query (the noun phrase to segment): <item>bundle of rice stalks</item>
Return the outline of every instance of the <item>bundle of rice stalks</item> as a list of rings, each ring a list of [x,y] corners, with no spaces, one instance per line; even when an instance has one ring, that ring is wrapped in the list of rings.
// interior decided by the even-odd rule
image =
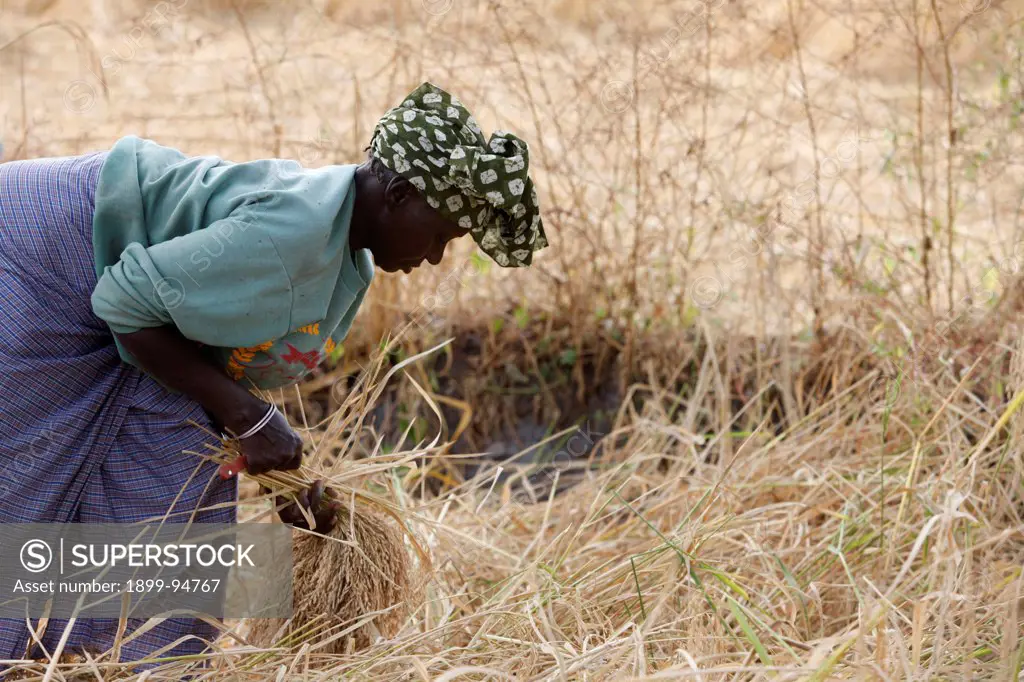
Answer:
[[[249,642],[259,647],[313,645],[318,653],[337,654],[368,647],[380,636],[395,637],[407,614],[413,593],[410,561],[400,532],[380,514],[364,509],[342,507],[336,527],[325,537],[294,530],[293,562],[293,619],[252,619],[249,624]]]

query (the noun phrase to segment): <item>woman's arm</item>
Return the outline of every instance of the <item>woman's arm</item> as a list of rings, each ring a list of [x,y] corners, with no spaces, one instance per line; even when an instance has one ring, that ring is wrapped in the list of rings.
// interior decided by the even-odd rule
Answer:
[[[239,434],[243,433],[260,420],[268,410],[268,405],[226,375],[206,358],[196,343],[185,338],[172,326],[146,328],[129,334],[116,334],[119,341],[145,371],[166,386],[191,397],[207,411],[217,428]],[[302,440],[291,428],[282,414],[278,413],[269,423],[255,435],[240,442],[250,474],[260,474],[272,469],[297,469],[301,464]]]
[[[226,375],[203,355],[196,343],[184,338],[174,327],[145,328],[130,334],[115,334],[125,348],[147,372],[166,386],[191,397],[203,406],[219,429],[228,429],[237,434],[243,433],[267,413],[268,406]],[[252,474],[259,474],[271,469],[299,469],[302,453],[302,439],[291,429],[283,415],[278,412],[273,420],[256,434],[240,443],[247,462],[247,471]],[[301,528],[310,528],[298,505],[307,509],[315,522],[315,531],[326,534],[334,527],[339,506],[333,491],[326,489],[323,481],[318,481],[297,496],[297,503],[281,496],[276,499],[281,520]]]

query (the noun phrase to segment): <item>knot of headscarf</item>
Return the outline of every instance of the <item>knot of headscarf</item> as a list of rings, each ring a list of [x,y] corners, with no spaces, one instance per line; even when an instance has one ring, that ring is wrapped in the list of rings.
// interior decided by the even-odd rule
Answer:
[[[470,232],[482,250],[503,267],[530,266],[534,252],[547,246],[535,188],[529,174],[529,152],[527,144],[512,133],[497,131],[487,140],[470,113],[458,99],[431,83],[424,83],[406,97],[402,104],[388,111],[376,125],[370,145],[370,154],[388,168],[404,177],[422,193],[429,205]]]

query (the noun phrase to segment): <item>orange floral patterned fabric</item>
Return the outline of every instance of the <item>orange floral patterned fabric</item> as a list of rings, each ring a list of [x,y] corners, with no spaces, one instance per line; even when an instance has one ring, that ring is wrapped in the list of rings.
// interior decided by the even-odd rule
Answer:
[[[247,378],[260,387],[277,387],[297,382],[317,367],[337,349],[337,343],[331,335],[322,336],[320,322],[302,327],[282,339],[268,341],[251,347],[232,349],[225,363],[225,372],[237,382]]]

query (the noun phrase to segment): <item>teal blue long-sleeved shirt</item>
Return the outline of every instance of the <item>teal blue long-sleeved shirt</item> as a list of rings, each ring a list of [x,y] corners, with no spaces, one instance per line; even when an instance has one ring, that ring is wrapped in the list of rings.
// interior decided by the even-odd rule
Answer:
[[[373,276],[373,262],[367,249],[352,253],[347,242],[355,196],[354,165],[309,170],[292,161],[276,159],[234,164],[215,157],[187,157],[179,151],[131,136],[116,142],[101,170],[94,215],[93,242],[98,282],[92,296],[93,311],[117,333],[131,333],[144,328],[173,324],[185,337],[203,344],[230,375],[266,389],[296,382],[346,335]],[[121,357],[133,365],[136,361],[118,344]]]

